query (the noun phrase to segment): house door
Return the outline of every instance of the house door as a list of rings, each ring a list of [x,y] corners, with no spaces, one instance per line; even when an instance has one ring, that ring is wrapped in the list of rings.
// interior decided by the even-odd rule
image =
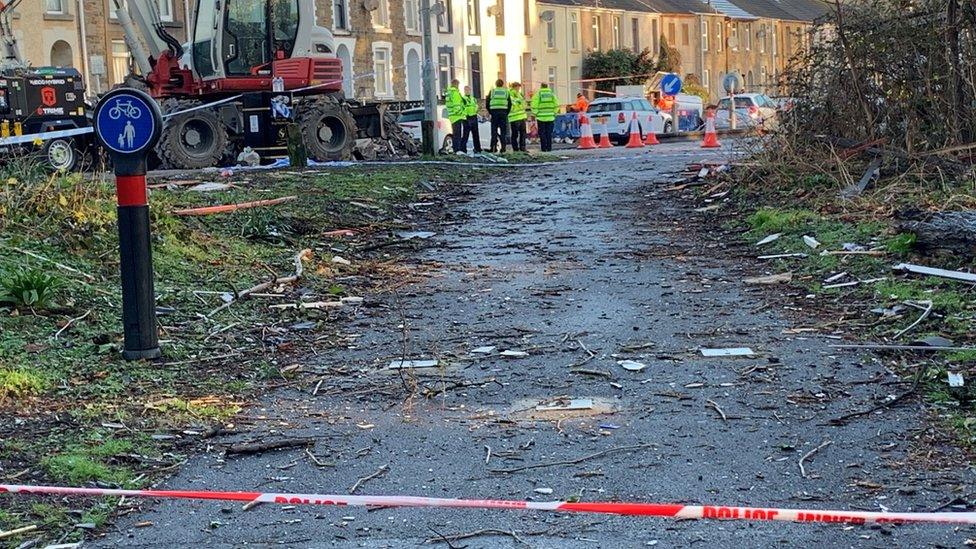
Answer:
[[[469,78],[473,96],[476,98],[480,98],[484,96],[482,77],[481,51],[476,49],[469,51]]]

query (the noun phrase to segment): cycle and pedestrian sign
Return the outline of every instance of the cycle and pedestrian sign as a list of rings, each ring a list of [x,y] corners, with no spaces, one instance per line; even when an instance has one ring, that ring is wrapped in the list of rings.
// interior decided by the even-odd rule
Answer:
[[[139,90],[122,88],[108,93],[99,102],[94,111],[95,132],[97,139],[109,154],[116,178],[117,209],[120,258],[120,277],[122,289],[122,319],[124,339],[122,355],[126,360],[154,359],[161,356],[155,308],[154,274],[152,265],[150,220],[146,176],[148,155],[160,137],[163,121],[159,106],[151,96]]]
[[[95,116],[95,132],[101,144],[112,152],[123,155],[135,155],[146,151],[157,140],[160,129],[159,107],[154,100],[144,93],[133,90],[120,89],[108,95],[100,101]]]

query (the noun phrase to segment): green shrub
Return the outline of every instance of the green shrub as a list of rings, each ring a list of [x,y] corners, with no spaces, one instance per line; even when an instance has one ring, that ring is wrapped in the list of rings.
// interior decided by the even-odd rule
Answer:
[[[29,270],[31,271],[7,272],[0,274],[0,303],[8,303],[18,307],[27,307],[37,309],[43,309],[50,305],[60,284],[60,280],[53,276],[41,270]]]

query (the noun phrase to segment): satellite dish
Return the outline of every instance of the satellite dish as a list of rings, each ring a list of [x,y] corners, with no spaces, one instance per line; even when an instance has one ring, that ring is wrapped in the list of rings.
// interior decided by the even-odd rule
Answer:
[[[363,0],[362,5],[366,10],[371,12],[377,10],[379,6],[379,0]]]
[[[553,10],[545,10],[540,15],[540,19],[544,22],[548,23],[553,22],[555,18],[555,14]]]
[[[500,11],[497,5],[492,5],[487,8],[487,14],[492,17],[497,16],[500,12]]]
[[[439,17],[445,13],[446,13],[446,9],[443,2],[437,2],[431,6],[431,14],[435,16],[435,17]]]
[[[738,39],[735,37],[730,36],[727,40],[727,47],[730,49],[735,49],[739,47]]]

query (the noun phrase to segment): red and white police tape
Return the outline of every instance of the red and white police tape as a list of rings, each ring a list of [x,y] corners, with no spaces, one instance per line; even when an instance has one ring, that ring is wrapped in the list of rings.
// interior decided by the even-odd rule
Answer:
[[[792,509],[760,507],[708,506],[673,504],[609,502],[548,502],[435,498],[424,497],[332,495],[249,492],[154,490],[131,490],[19,485],[0,485],[0,493],[43,495],[104,497],[130,497],[251,502],[299,505],[491,509],[511,509],[663,517],[681,519],[703,519],[869,524],[935,523],[940,524],[976,524],[976,512],[877,512]]]

